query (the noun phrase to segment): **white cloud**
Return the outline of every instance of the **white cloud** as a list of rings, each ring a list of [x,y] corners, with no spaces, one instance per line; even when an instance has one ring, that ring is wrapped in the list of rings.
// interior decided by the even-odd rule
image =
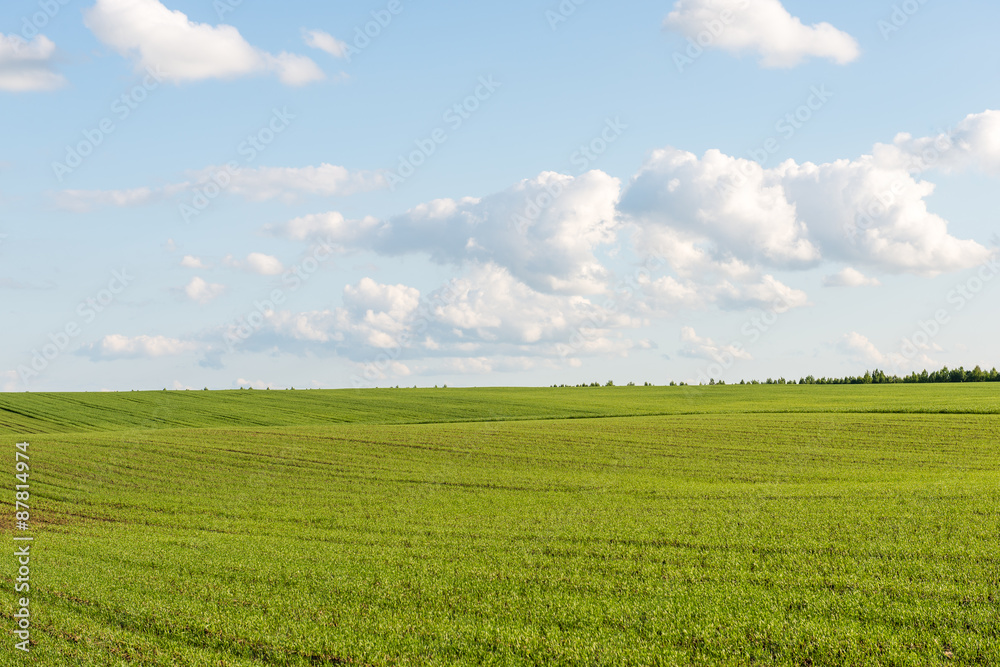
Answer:
[[[229,183],[222,192],[241,196],[254,202],[278,198],[288,203],[296,201],[301,195],[343,196],[387,188],[384,173],[373,171],[351,171],[344,167],[324,163],[320,165],[297,168],[284,168],[270,167],[244,168],[229,176]],[[213,181],[213,176],[227,171],[225,167],[210,167],[188,173],[188,180],[163,186],[113,190],[67,190],[56,193],[56,204],[62,208],[76,212],[86,212],[106,207],[131,207],[152,204],[191,192]]]
[[[185,255],[181,262],[181,266],[185,268],[199,269],[203,269],[208,268],[202,261],[200,258],[195,257],[191,255]]]
[[[297,86],[324,79],[324,74],[310,58],[284,52],[273,55],[250,45],[232,25],[212,25],[190,21],[183,12],[170,10],[157,0],[98,0],[95,5],[84,12],[85,23],[98,39],[124,56],[135,60],[137,69],[151,68],[162,73],[163,77],[176,83],[219,78],[232,78],[265,72],[274,72],[285,85]]]
[[[233,255],[228,255],[223,258],[223,265],[227,267],[248,271],[259,275],[268,276],[280,275],[285,270],[283,265],[280,260],[276,257],[262,253],[255,252],[249,254],[245,260],[238,260]]]
[[[303,342],[363,348],[382,349],[400,347],[409,341],[402,336],[409,332],[420,303],[420,291],[404,285],[382,285],[369,278],[364,278],[358,284],[345,286],[343,293],[344,306],[333,310],[301,312],[273,311],[266,315],[268,326],[280,336]]]
[[[809,58],[825,58],[842,65],[856,60],[860,54],[858,43],[848,34],[825,22],[809,26],[804,25],[800,19],[791,15],[779,0],[678,0],[664,25],[699,43],[708,42],[709,48],[717,48],[736,54],[752,52],[759,56],[761,67],[782,68],[794,67]],[[700,33],[709,35],[699,40]]]
[[[506,318],[496,289],[527,290],[523,303],[533,303],[537,296],[590,296],[610,293],[616,278],[601,256],[617,254],[624,230],[640,258],[661,257],[671,271],[638,276],[641,298],[629,303],[628,312],[644,316],[669,316],[681,310],[714,307],[725,309],[760,308],[778,312],[809,305],[808,294],[777,279],[777,271],[812,269],[828,261],[849,264],[850,268],[827,278],[827,284],[877,284],[868,271],[929,275],[976,266],[989,256],[989,250],[976,242],[949,235],[948,222],[928,210],[926,201],[934,185],[916,178],[902,166],[880,154],[821,164],[787,161],[769,168],[710,149],[701,157],[675,148],[654,151],[622,194],[619,181],[597,170],[576,177],[547,172],[485,197],[434,200],[387,219],[348,219],[336,212],[308,215],[265,229],[288,238],[305,241],[320,238],[347,251],[370,251],[386,256],[421,253],[433,261],[468,269],[477,281],[489,272],[496,272],[476,287],[480,306],[451,307],[437,314],[452,318],[451,324],[471,339],[516,341],[515,337],[491,329]],[[446,353],[450,335],[437,332],[428,341]],[[550,313],[566,312],[561,304],[545,304]],[[993,136],[969,129],[969,136]],[[869,216],[873,203],[882,209]]]
[[[239,378],[233,382],[233,387],[236,388],[250,387],[259,390],[264,390],[268,389],[272,386],[271,383],[260,380],[253,381],[243,378]]]
[[[436,373],[447,358],[460,365],[488,358],[491,368],[502,370],[517,365],[516,359],[532,359],[551,368],[573,366],[579,356],[627,356],[631,350],[655,347],[651,340],[634,341],[621,331],[638,327],[642,321],[623,313],[605,310],[584,297],[543,294],[516,280],[506,269],[495,265],[484,265],[426,295],[407,285],[385,285],[368,278],[344,288],[342,306],[331,310],[303,312],[268,312],[263,330],[241,345],[246,348],[295,350],[301,353],[337,354],[362,365],[369,381],[385,378],[390,361],[406,364],[408,372],[431,372],[430,367],[412,360],[431,359]],[[404,374],[398,368],[392,374]]]
[[[0,91],[19,92],[52,90],[65,85],[66,81],[63,76],[53,71],[53,63],[56,50],[55,44],[43,35],[38,35],[28,42],[18,35],[8,35],[0,34]]]
[[[879,365],[886,365],[890,362],[890,358],[879,351],[877,347],[866,337],[856,332],[851,332],[842,338],[840,344],[841,349],[847,352],[856,358],[867,363],[873,363]]]
[[[337,58],[343,58],[347,56],[349,47],[347,43],[336,38],[321,30],[302,30],[303,38],[307,46],[321,50]]]
[[[624,313],[609,313],[583,296],[548,294],[535,290],[515,277],[505,268],[492,264],[475,267],[467,277],[455,279],[437,294],[431,313],[443,340],[447,332],[452,342],[467,339],[523,345],[533,345],[540,342],[554,345],[567,343],[583,327],[590,332],[584,338],[596,340],[604,337],[610,329],[629,327],[638,324]]]
[[[614,243],[617,224],[615,207],[620,191],[620,181],[599,171],[592,171],[576,177],[546,171],[533,179],[527,179],[504,191],[483,198],[441,199],[422,204],[402,214],[381,222],[370,219],[349,222],[336,212],[299,218],[272,230],[292,238],[322,236],[332,242],[389,255],[421,253],[442,264],[493,263],[503,267],[519,280],[540,291],[570,294],[592,294],[605,292],[610,274],[594,254],[598,248]]]
[[[410,365],[395,361],[390,362],[376,365],[357,362],[353,362],[352,365],[355,369],[355,379],[364,376],[371,385],[383,381],[397,382],[415,374]],[[443,362],[443,360],[436,360],[435,366]]]
[[[904,338],[895,352],[884,353],[878,349],[876,345],[865,336],[854,331],[841,338],[838,346],[840,350],[846,353],[852,358],[860,362],[880,367],[888,373],[905,373],[939,366],[938,362],[931,358],[928,353],[933,352],[943,352],[942,348],[937,343],[915,342]]]
[[[345,246],[354,244],[365,245],[368,237],[382,233],[380,230],[385,229],[385,225],[376,218],[369,216],[359,220],[348,220],[340,212],[333,211],[325,213],[305,215],[280,225],[266,225],[264,230],[295,240],[322,239]]]
[[[247,269],[259,275],[268,276],[278,275],[284,272],[284,266],[278,258],[261,253],[254,252],[249,254],[246,261],[246,265]]]
[[[148,358],[156,358],[170,356],[176,356],[195,351],[201,348],[201,344],[163,336],[154,336],[142,335],[134,337],[130,337],[118,334],[114,334],[106,336],[97,343],[88,345],[81,348],[81,352],[95,360],[106,360]]]
[[[291,201],[301,194],[325,196],[342,196],[388,188],[388,183],[383,172],[375,171],[352,171],[342,166],[325,163],[319,165],[296,168],[266,167],[243,169],[233,176],[227,191],[241,195],[252,200],[264,200],[279,198]],[[222,167],[203,170],[196,180],[206,182]]]
[[[733,257],[717,257],[703,238],[682,234],[668,227],[640,230],[637,242],[641,252],[661,258],[672,268],[675,275],[639,275],[637,283],[646,297],[643,307],[650,315],[661,316],[675,315],[679,310],[695,310],[713,306],[726,310],[757,308],[779,313],[809,305],[808,297],[805,292],[788,286],[756,267]]]
[[[828,259],[885,271],[929,275],[976,266],[988,257],[989,250],[975,241],[958,239],[948,233],[948,221],[928,211],[926,199],[933,191],[934,184],[917,180],[903,168],[871,155],[823,164],[785,162],[770,169],[711,149],[702,158],[674,149],[655,150],[623,196],[620,209],[639,230],[639,247],[650,253],[661,252],[681,271],[688,266],[703,268],[738,262],[750,267],[807,268]]]
[[[877,286],[881,285],[880,281],[874,278],[869,278],[857,270],[851,267],[846,267],[835,274],[829,275],[824,278],[823,285],[826,287],[854,287]]]
[[[205,305],[225,292],[225,286],[220,284],[209,283],[200,277],[195,276],[184,289],[185,294],[192,300],[200,304]]]
[[[719,254],[739,256],[743,259],[788,268],[812,266],[820,259],[820,251],[809,239],[806,224],[798,218],[795,205],[788,200],[779,173],[764,169],[757,163],[728,156],[716,150],[709,150],[701,159],[689,152],[668,148],[653,151],[630,185],[624,198],[623,207],[652,226],[668,227],[684,235],[710,238]]]
[[[5,392],[11,392],[24,390],[25,386],[16,370],[0,371],[0,391]]]
[[[888,167],[907,169],[912,175],[935,169],[946,171],[960,171],[966,169],[976,169],[985,173],[1000,174],[1000,110],[987,110],[981,113],[970,114],[949,131],[930,136],[915,138],[909,133],[899,133],[891,145],[877,144],[873,153],[880,163]]]
[[[190,189],[194,185],[188,182],[158,187],[142,187],[129,189],[111,190],[66,190],[56,193],[56,205],[64,209],[79,213],[83,213],[107,207],[132,207],[145,205],[165,200]]]
[[[339,330],[355,336],[366,345],[375,348],[391,348],[404,344],[400,334],[408,332],[420,303],[420,291],[402,284],[394,285],[380,284],[369,278],[364,278],[357,285],[344,287],[343,296],[344,307],[336,311],[336,319]]]
[[[681,329],[681,340],[686,344],[682,351],[682,355],[692,358],[704,359],[718,363],[731,363],[733,359],[740,360],[753,360],[751,354],[741,347],[732,345],[720,345],[707,338],[699,337],[692,327],[686,326]]]
[[[785,162],[775,170],[781,179],[788,199],[795,204],[798,215],[808,227],[811,240],[821,248],[825,258],[886,271],[931,275],[968,268],[980,264],[989,256],[989,249],[974,241],[959,239],[949,234],[948,221],[929,211],[926,199],[936,189],[933,183],[917,180],[903,169],[881,166],[875,158],[866,155],[852,161],[844,160],[823,164]]]

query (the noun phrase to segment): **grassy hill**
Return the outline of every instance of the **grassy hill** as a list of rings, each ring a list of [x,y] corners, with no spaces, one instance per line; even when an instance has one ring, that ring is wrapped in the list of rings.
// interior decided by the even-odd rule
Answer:
[[[0,393],[0,433],[23,434],[175,428],[288,426],[348,423],[393,424],[691,414],[695,413],[804,412],[965,413],[1000,414],[1000,388],[993,384],[976,383],[953,385],[766,385],[685,387],[492,388],[233,391],[169,391],[85,393]]]
[[[33,651],[25,658],[4,642],[0,664],[83,665],[581,665],[867,665],[1000,664],[1000,549],[1000,388],[993,385],[886,386],[265,391],[0,395],[0,422],[12,460],[15,442],[28,436],[31,459]],[[8,557],[2,571],[0,622],[13,628],[15,559]]]

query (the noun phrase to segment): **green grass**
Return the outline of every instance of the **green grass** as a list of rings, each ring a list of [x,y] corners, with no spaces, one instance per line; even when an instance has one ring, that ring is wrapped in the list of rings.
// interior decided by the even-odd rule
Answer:
[[[169,391],[107,393],[0,394],[0,432],[22,437],[34,434],[138,429],[228,427],[288,426],[352,423],[397,424],[714,413],[805,412],[970,413],[1000,414],[1000,387],[990,383],[975,384],[772,386],[530,388],[313,390],[281,391],[238,390],[213,392]]]
[[[992,385],[919,385],[915,386],[644,388],[125,393],[121,394],[0,395],[0,421],[13,460],[13,442],[30,434],[35,528],[31,594],[37,643],[28,659],[0,648],[2,664],[87,665],[465,665],[879,665],[1000,664],[1000,388]],[[2,623],[11,626],[13,558],[7,557],[2,585]]]

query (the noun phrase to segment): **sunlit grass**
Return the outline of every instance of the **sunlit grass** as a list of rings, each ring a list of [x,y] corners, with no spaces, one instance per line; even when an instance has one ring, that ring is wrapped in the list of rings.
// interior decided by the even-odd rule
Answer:
[[[36,537],[32,589],[37,643],[31,657],[37,664],[250,665],[369,664],[844,665],[1000,664],[1000,548],[1000,416],[995,413],[1000,392],[994,387],[723,387],[689,391],[639,387],[550,390],[380,390],[376,392],[168,392],[161,426],[186,420],[208,424],[199,428],[137,428],[127,411],[116,422],[85,402],[114,406],[115,396],[82,395],[77,422],[112,430],[31,435]],[[14,601],[10,558],[2,590],[6,624]],[[31,410],[54,398],[4,396],[4,405],[35,401]],[[50,430],[65,430],[73,416],[63,414]],[[142,394],[136,413],[146,410],[154,394]],[[588,414],[654,414],[585,418]],[[575,419],[533,419],[563,413]]]

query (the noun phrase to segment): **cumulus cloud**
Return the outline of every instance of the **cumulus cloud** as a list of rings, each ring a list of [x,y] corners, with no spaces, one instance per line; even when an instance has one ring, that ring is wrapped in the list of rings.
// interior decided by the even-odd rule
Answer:
[[[856,332],[851,332],[843,337],[840,342],[841,349],[850,354],[855,358],[868,363],[872,363],[880,365],[886,365],[889,361],[889,357],[880,352],[876,346],[865,336]]]
[[[189,255],[185,255],[181,261],[181,266],[185,268],[200,269],[208,268],[202,261],[200,258]]]
[[[952,129],[929,136],[915,137],[908,133],[899,133],[891,144],[877,144],[873,153],[880,163],[888,167],[904,169],[914,175],[935,169],[946,171],[960,171],[972,168],[985,173],[1000,174],[1000,110],[987,110],[981,113],[970,114]]]
[[[284,272],[284,267],[281,261],[277,257],[255,252],[249,254],[246,260],[246,265],[249,270],[259,275],[268,276],[278,275]]]
[[[232,25],[214,25],[192,22],[183,12],[170,10],[157,0],[98,0],[95,5],[84,12],[85,23],[98,39],[124,56],[134,60],[138,69],[150,68],[161,73],[163,77],[176,83],[219,78],[226,79],[266,72],[275,73],[285,85],[298,86],[324,79],[324,74],[312,60],[306,57],[285,52],[274,55],[250,45]]]
[[[0,34],[0,90],[11,92],[44,91],[58,88],[66,84],[64,77],[53,70],[56,47],[54,43],[43,35],[38,35],[28,42],[18,35],[8,35]]]
[[[312,345],[328,345],[329,351],[366,348],[377,350],[400,347],[408,343],[408,338],[420,301],[420,291],[404,285],[385,285],[365,277],[358,284],[345,286],[343,293],[343,307],[330,310],[300,312],[272,311],[265,314],[268,330],[279,337]]]
[[[893,351],[884,353],[871,341],[865,336],[856,332],[852,332],[842,337],[838,344],[839,349],[857,361],[873,364],[893,373],[907,373],[940,366],[939,362],[931,357],[931,353],[945,351],[940,345],[934,342],[921,329],[913,335],[900,340]]]
[[[242,269],[263,276],[270,276],[279,275],[283,273],[285,269],[281,261],[276,257],[262,253],[255,252],[249,254],[245,260],[238,260],[231,255],[227,255],[223,260],[223,264],[228,267]]]
[[[947,221],[929,211],[926,202],[934,187],[898,161],[877,147],[873,154],[821,164],[786,162],[770,167],[711,150],[701,156],[669,147],[653,152],[622,193],[619,181],[597,170],[576,177],[546,172],[490,196],[432,200],[393,217],[349,219],[336,211],[309,215],[266,228],[270,233],[301,241],[322,240],[346,251],[369,251],[388,256],[419,252],[436,262],[460,267],[468,273],[450,286],[466,296],[428,314],[424,353],[445,355],[461,347],[462,357],[488,357],[481,348],[495,344],[544,346],[574,329],[574,323],[601,310],[585,298],[609,294],[618,281],[603,257],[616,254],[625,238],[643,261],[657,258],[667,270],[635,274],[638,297],[622,309],[635,317],[660,317],[691,309],[763,309],[777,313],[810,305],[807,293],[776,278],[836,261],[849,266],[826,278],[826,285],[876,285],[868,271],[928,275],[972,267],[989,257],[990,251],[979,243],[950,235]],[[396,345],[414,311],[403,314],[380,310],[354,312],[345,300],[345,309],[285,317],[283,328],[299,338],[349,347],[349,341],[371,348]],[[579,350],[627,350],[630,343],[604,334],[630,325],[616,322]],[[967,136],[988,136],[977,124],[977,118],[967,124]]]
[[[86,212],[107,207],[131,207],[151,204],[191,193],[213,181],[213,177],[223,172],[228,174],[228,184],[221,192],[241,196],[254,202],[279,198],[290,204],[303,195],[344,196],[386,188],[387,182],[382,172],[361,170],[353,171],[341,166],[323,163],[319,165],[296,168],[262,167],[241,169],[233,174],[224,167],[212,167],[189,172],[187,180],[163,186],[113,190],[67,190],[56,193],[56,204],[62,208],[76,212]]]
[[[644,278],[639,281],[646,299],[644,306],[648,313],[657,316],[675,315],[679,310],[695,310],[713,306],[726,310],[741,310],[753,308],[779,313],[809,305],[808,295],[803,291],[790,287],[768,274],[762,274],[746,266],[720,263],[713,265],[705,275],[679,279],[673,276],[664,276],[653,280]],[[733,273],[737,277],[727,278],[725,273]]]
[[[622,208],[652,225],[666,227],[688,236],[710,237],[720,254],[739,255],[748,260],[780,267],[807,267],[817,263],[821,256],[819,250],[809,239],[806,224],[798,218],[795,205],[787,198],[780,175],[753,162],[728,156],[716,150],[709,150],[701,159],[691,153],[671,148],[654,151],[633,180],[624,199]]]
[[[851,267],[846,267],[835,274],[829,275],[824,278],[823,285],[826,287],[854,287],[877,286],[881,285],[880,281],[866,276],[857,270]]]
[[[477,267],[467,276],[453,280],[439,295],[432,310],[433,317],[439,325],[441,335],[454,334],[445,338],[457,343],[467,339],[502,342],[518,345],[532,345],[540,342],[553,345],[566,344],[578,331],[587,330],[578,345],[583,352],[589,350],[588,345],[607,336],[610,330],[637,326],[639,322],[623,313],[610,312],[583,296],[541,293],[515,278],[508,269],[492,264]]]
[[[339,331],[355,337],[365,345],[374,348],[389,348],[403,345],[402,334],[409,331],[420,303],[420,291],[402,284],[392,285],[380,284],[369,278],[364,278],[356,285],[349,285],[344,288],[343,297],[344,307],[336,311],[336,320]]]
[[[928,210],[926,199],[934,190],[934,184],[918,179],[902,167],[871,155],[823,164],[785,162],[772,168],[709,149],[702,158],[671,148],[654,151],[622,197],[620,209],[639,229],[640,247],[667,255],[674,265],[741,262],[747,265],[781,268],[810,268],[825,260],[840,261],[884,271],[929,275],[976,266],[989,256],[989,250],[975,241],[959,239],[949,234],[947,221]]]
[[[322,30],[302,30],[303,38],[307,46],[321,50],[336,58],[345,58],[348,54],[348,44],[345,42],[334,37]]]
[[[355,220],[345,218],[341,213],[334,211],[324,213],[302,216],[280,225],[265,225],[265,231],[294,240],[323,239],[331,243],[335,243],[345,248],[353,245],[364,246],[368,245],[371,238],[380,234],[386,227],[379,219],[371,216]]]
[[[347,221],[338,213],[308,216],[296,219],[271,231],[293,238],[321,236],[333,242],[390,255],[421,253],[442,264],[493,263],[502,266],[518,279],[541,291],[571,294],[593,294],[605,291],[609,273],[595,255],[597,249],[616,241],[616,205],[620,189],[619,181],[600,171],[592,171],[576,177],[549,172],[523,181],[504,191],[481,198],[441,199],[422,204],[402,214],[381,222],[372,220]]]
[[[200,277],[196,276],[185,286],[184,291],[188,298],[202,305],[206,304],[213,300],[225,292],[225,286],[220,284],[209,283]]]
[[[861,52],[856,40],[848,34],[825,22],[807,26],[797,17],[792,16],[779,0],[679,0],[664,22],[666,27],[702,44],[707,42],[708,48],[718,48],[735,54],[756,53],[761,66],[767,68],[792,68],[809,58],[824,58],[842,65],[856,60]],[[699,34],[709,35],[699,41]]]
[[[927,199],[935,189],[934,183],[917,179],[904,169],[882,166],[874,157],[865,155],[855,160],[839,160],[833,163],[819,164],[786,162],[775,170],[780,177],[787,196],[810,231],[811,239],[821,247],[826,258],[862,265],[884,271],[931,275],[973,267],[988,258],[989,250],[977,242],[953,237],[948,230],[949,222],[928,210]]]
[[[133,337],[117,334],[104,336],[99,342],[81,347],[80,353],[90,357],[95,361],[100,360],[134,359],[139,358],[155,358],[180,355],[195,351],[203,346],[199,343],[161,336],[154,336],[142,335]]]
[[[319,354],[338,354],[368,369],[367,380],[382,379],[392,361],[407,365],[407,372],[421,373],[429,369],[412,360],[435,359],[434,368],[439,369],[441,360],[489,360],[492,368],[507,368],[513,359],[533,358],[553,367],[574,366],[579,356],[627,356],[631,350],[653,348],[651,340],[634,340],[622,334],[624,330],[637,327],[641,321],[622,313],[609,311],[581,296],[543,294],[516,280],[508,271],[495,265],[484,265],[428,294],[403,284],[381,284],[369,278],[343,288],[343,306],[329,310],[303,312],[269,311],[260,332],[242,344],[251,349],[282,349]]]
[[[703,359],[719,363],[730,363],[733,359],[740,360],[753,360],[752,355],[740,346],[716,344],[712,339],[698,336],[694,328],[686,326],[681,329],[681,339],[686,345],[681,351],[682,355],[691,358]]]
[[[252,381],[244,378],[239,378],[233,382],[233,388],[241,388],[246,387],[261,390],[271,389],[272,384],[261,380]]]

